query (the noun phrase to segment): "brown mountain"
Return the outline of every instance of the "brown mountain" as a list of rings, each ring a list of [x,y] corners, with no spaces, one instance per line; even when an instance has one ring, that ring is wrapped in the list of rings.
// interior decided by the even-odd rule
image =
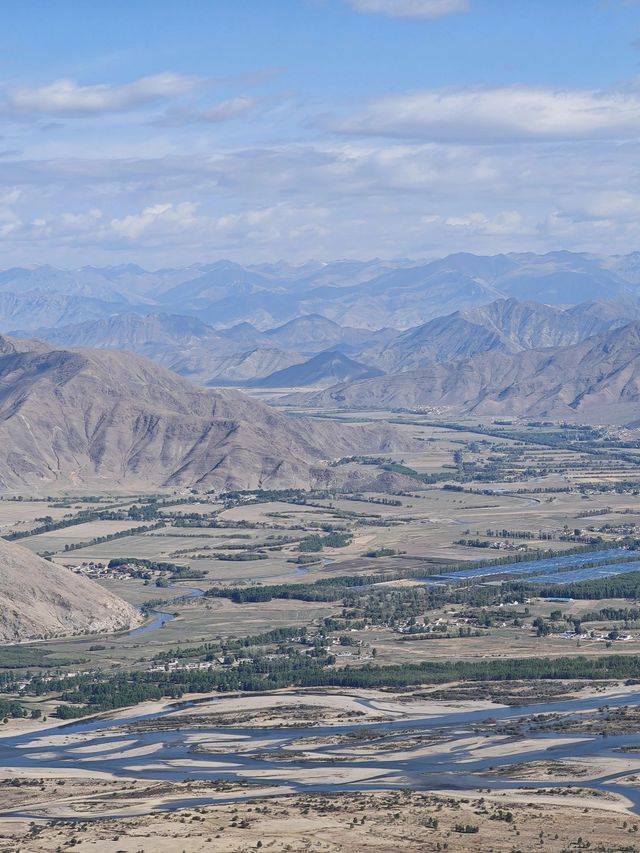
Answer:
[[[312,395],[291,395],[288,401],[320,406],[407,408],[438,407],[461,413],[538,416],[604,423],[630,423],[640,418],[640,323],[631,323],[623,327],[590,338],[572,346],[525,351],[514,354],[502,352],[486,352],[467,359],[438,364],[422,369],[340,385]]]
[[[138,488],[191,486],[226,489],[309,487],[328,459],[352,453],[407,449],[413,440],[387,425],[362,426],[284,416],[234,390],[205,390],[137,355],[109,350],[43,350],[40,344],[24,352],[15,351],[20,347],[5,340],[5,348],[14,349],[0,356],[0,488],[11,489],[64,486],[115,487],[119,485]]]
[[[0,642],[5,643],[83,633],[112,631],[129,628],[141,622],[140,614],[131,606],[94,582],[63,567],[42,559],[26,549],[0,538]]]
[[[423,368],[436,363],[472,357],[482,352],[495,351],[514,353],[527,349],[568,346],[640,318],[640,306],[636,300],[614,300],[579,304],[566,309],[559,307],[509,298],[496,300],[490,304],[436,318],[424,324],[399,334],[392,339],[371,344],[358,354],[358,358],[389,373]]]
[[[339,351],[324,351],[304,362],[275,372],[264,378],[251,383],[251,387],[280,388],[291,388],[308,386],[320,388],[330,386],[339,382],[344,382],[381,375],[382,371],[367,366],[350,358]]]
[[[148,314],[144,316],[132,313],[118,313],[105,318],[52,328],[38,328],[32,333],[56,348],[84,347],[126,350],[146,357],[177,373],[188,377],[202,384],[232,383],[259,378],[302,361],[306,358],[276,349],[262,334],[248,324],[221,332],[193,317],[170,314]]]

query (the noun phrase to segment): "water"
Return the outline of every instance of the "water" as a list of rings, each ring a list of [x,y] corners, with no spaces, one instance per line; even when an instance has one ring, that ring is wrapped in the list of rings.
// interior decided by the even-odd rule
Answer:
[[[162,627],[167,623],[176,618],[174,614],[165,611],[155,610],[150,611],[152,618],[149,622],[124,634],[131,639],[148,633]],[[204,594],[204,590],[197,588],[189,588],[181,591],[181,595],[165,603],[169,605],[180,600],[202,597]],[[176,587],[172,583],[171,588]]]
[[[509,564],[479,567],[431,576],[423,579],[428,582],[447,580],[464,580],[504,574],[516,575],[540,572],[550,572],[582,566],[586,563],[596,562],[603,565],[614,559],[630,556],[630,552],[623,548],[617,548],[599,551],[584,552],[537,560],[532,560]],[[613,570],[611,574],[620,573],[626,564],[605,566]],[[587,569],[584,571],[592,571],[595,569]]]
[[[527,583],[556,584],[573,583],[575,582],[615,576],[626,573],[640,571],[640,561],[634,561],[629,563],[609,565],[601,565],[594,567],[555,574],[531,577],[527,579]]]
[[[385,722],[294,728],[264,727],[242,728],[198,727],[198,741],[215,740],[215,748],[225,750],[214,754],[198,752],[188,735],[194,734],[183,721],[183,728],[127,732],[126,727],[139,721],[160,720],[181,706],[179,704],[160,714],[135,715],[119,721],[93,720],[0,740],[0,767],[28,769],[36,778],[40,768],[52,768],[61,772],[70,767],[110,773],[116,776],[150,780],[243,780],[269,786],[275,778],[298,792],[372,791],[410,787],[420,790],[491,788],[495,789],[572,787],[568,782],[533,782],[509,778],[509,768],[524,761],[551,760],[558,761],[581,757],[623,757],[631,763],[625,771],[576,780],[575,786],[626,794],[640,814],[640,791],[619,784],[620,777],[640,771],[640,753],[616,751],[625,746],[640,749],[640,733],[604,736],[595,734],[534,734],[527,732],[527,717],[535,714],[592,712],[605,706],[640,705],[640,693],[582,698],[529,706],[443,714],[417,719],[398,719]],[[463,740],[467,736],[478,737],[474,726],[490,717],[499,723],[522,722],[527,740],[539,740],[540,748],[517,750],[518,737],[492,734],[488,745],[500,740],[509,743],[509,755],[484,757]],[[314,744],[311,748],[318,758],[302,763],[295,754],[281,761],[283,748],[304,749],[303,739],[354,734],[360,729],[377,738],[375,756],[346,755],[343,751],[367,742],[355,739],[347,744]],[[305,769],[326,769],[327,778],[340,769],[359,769],[364,777],[357,782],[303,782]],[[436,736],[427,755],[396,742],[416,734]],[[48,735],[85,735],[83,743],[47,744]],[[158,748],[142,758],[118,753],[151,745]],[[168,809],[206,804],[215,800],[203,798],[163,806]],[[185,705],[207,705],[215,712],[222,698],[206,699]],[[216,802],[251,799],[251,792],[240,791]],[[95,753],[75,751],[93,744],[100,748]],[[375,707],[375,703],[360,699],[361,708]],[[291,695],[292,702],[304,699],[304,692]],[[502,774],[496,778],[490,771],[499,764]],[[199,766],[188,766],[195,759]],[[575,742],[564,743],[568,736]]]

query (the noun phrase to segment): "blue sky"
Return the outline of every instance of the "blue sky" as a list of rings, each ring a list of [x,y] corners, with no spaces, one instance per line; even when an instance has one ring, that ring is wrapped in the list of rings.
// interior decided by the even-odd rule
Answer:
[[[633,0],[185,0],[135,0],[85,4],[63,0],[5,0],[3,7],[0,156],[0,236],[4,266],[47,262],[67,266],[135,261],[151,267],[230,257],[239,261],[350,257],[429,257],[462,250],[480,252],[567,249],[611,253],[640,249],[640,3]]]

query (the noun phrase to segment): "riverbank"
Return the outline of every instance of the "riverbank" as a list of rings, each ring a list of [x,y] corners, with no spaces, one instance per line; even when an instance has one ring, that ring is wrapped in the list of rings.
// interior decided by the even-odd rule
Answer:
[[[317,797],[333,803],[335,797],[394,795],[410,789],[429,797],[449,790],[490,801],[606,810],[637,815],[640,811],[640,736],[635,723],[640,697],[636,686],[618,684],[580,690],[552,703],[516,707],[483,701],[453,702],[429,699],[424,688],[405,692],[374,690],[284,690],[266,694],[194,696],[179,702],[152,702],[71,723],[42,724],[28,732],[0,738],[0,785],[5,793],[1,816],[4,822],[140,818],[164,811],[229,806],[244,809],[247,799],[269,797],[261,809],[283,811],[286,797]],[[615,715],[617,729],[609,737],[596,732],[610,715]],[[569,734],[562,729],[578,720],[585,730]],[[537,732],[541,718],[558,724]],[[628,731],[619,723],[628,718]]]
[[[109,821],[83,821],[79,814],[72,824],[43,824],[31,826],[24,821],[6,820],[0,824],[2,840],[33,853],[51,853],[74,837],[80,849],[94,850],[98,853],[173,853],[177,850],[186,853],[241,853],[262,848],[276,853],[311,851],[318,853],[389,853],[390,849],[413,853],[447,850],[457,853],[510,853],[514,850],[542,850],[553,853],[576,848],[582,839],[588,839],[593,850],[634,850],[635,834],[622,797],[606,799],[583,794],[575,796],[532,794],[524,790],[500,795],[474,791],[421,793],[396,792],[307,795],[291,795],[281,790],[277,800],[261,798],[264,792],[256,789],[250,802],[201,806],[195,801],[180,811],[143,815],[131,813]],[[167,798],[182,793],[156,787],[147,792],[160,810],[170,804]],[[135,797],[143,792],[131,790],[123,802],[124,809],[135,809]],[[186,792],[195,799],[196,789]]]

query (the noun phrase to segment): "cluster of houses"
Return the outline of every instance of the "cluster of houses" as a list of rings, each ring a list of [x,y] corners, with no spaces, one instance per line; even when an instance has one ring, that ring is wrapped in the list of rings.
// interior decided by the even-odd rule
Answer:
[[[631,634],[619,634],[617,631],[604,633],[593,631],[586,631],[580,634],[570,631],[566,631],[559,635],[565,639],[593,642],[607,643],[616,642],[627,642],[639,639]]]

